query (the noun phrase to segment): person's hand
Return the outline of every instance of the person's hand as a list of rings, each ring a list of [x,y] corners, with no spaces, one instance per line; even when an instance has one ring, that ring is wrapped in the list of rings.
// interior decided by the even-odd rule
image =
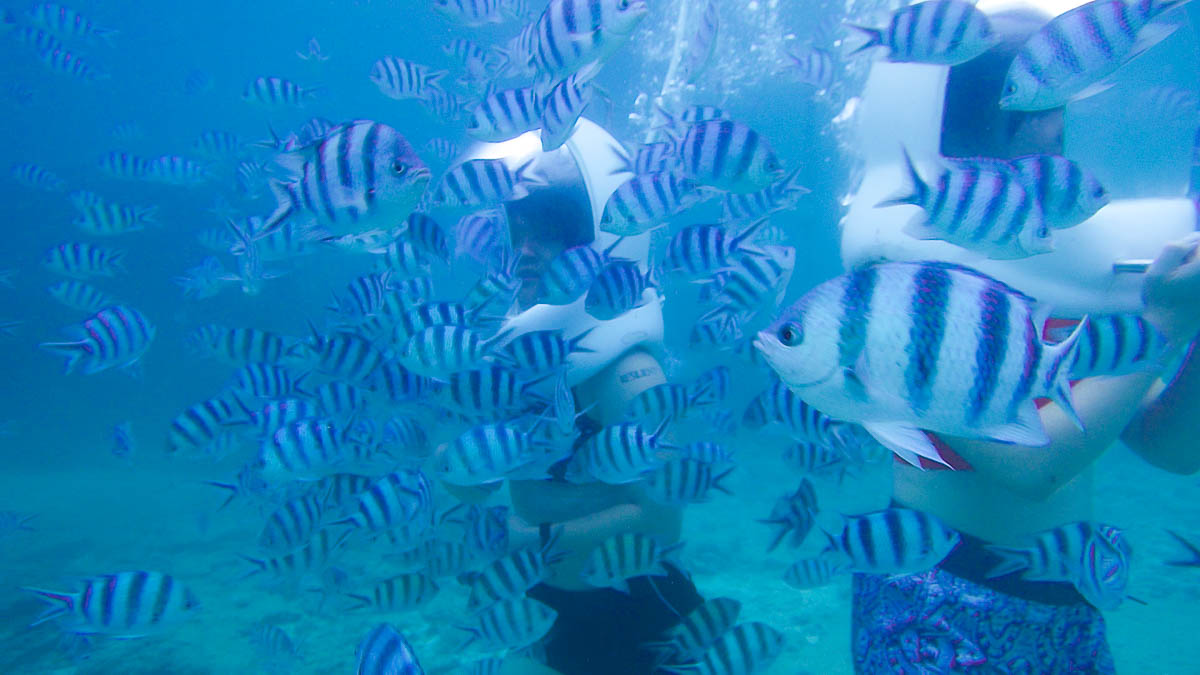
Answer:
[[[1142,294],[1145,307],[1143,316],[1162,332],[1172,346],[1180,346],[1192,340],[1200,330],[1200,256],[1196,253],[1200,244],[1200,232],[1168,244],[1150,266],[1145,277]]]

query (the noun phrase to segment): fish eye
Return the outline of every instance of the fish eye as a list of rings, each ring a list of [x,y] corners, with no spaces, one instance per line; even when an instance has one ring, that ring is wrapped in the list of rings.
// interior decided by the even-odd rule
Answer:
[[[779,341],[786,346],[791,347],[799,345],[803,339],[803,333],[801,327],[794,323],[789,322],[783,325],[777,333]]]
[[[1009,83],[1005,88],[1005,94],[1017,94],[1017,87],[1015,83]]]
[[[629,0],[620,0],[617,6],[618,10],[624,10],[628,9],[629,5]]]
[[[1093,191],[1093,197],[1099,199],[1105,196],[1106,192],[1102,186],[1097,186]]]
[[[406,172],[408,167],[406,165],[401,159],[397,159],[392,162],[391,168],[393,173],[397,176],[403,176]]]

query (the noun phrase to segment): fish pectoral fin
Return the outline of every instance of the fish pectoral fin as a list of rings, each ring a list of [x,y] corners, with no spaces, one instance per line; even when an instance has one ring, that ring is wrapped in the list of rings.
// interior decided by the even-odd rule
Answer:
[[[1131,49],[1126,62],[1135,58],[1168,37],[1178,29],[1179,25],[1172,23],[1151,23],[1146,25],[1138,32],[1138,36]]]
[[[1049,438],[1044,430],[1040,416],[1036,407],[1030,400],[1021,407],[1016,420],[1008,424],[994,426],[981,429],[982,436],[996,441],[1031,447],[1046,446],[1049,442]]]
[[[1108,80],[1103,80],[1087,87],[1069,98],[1070,102],[1075,102],[1089,98],[1104,92],[1114,86],[1115,82]]]
[[[919,457],[923,457],[945,465],[950,466],[940,455],[925,432],[914,427],[899,423],[863,422],[862,427],[882,445],[898,455],[907,462],[915,466],[920,466]]]
[[[919,240],[940,240],[945,238],[937,229],[926,222],[926,215],[923,210],[913,216],[913,218],[902,228],[902,232],[907,235]]]

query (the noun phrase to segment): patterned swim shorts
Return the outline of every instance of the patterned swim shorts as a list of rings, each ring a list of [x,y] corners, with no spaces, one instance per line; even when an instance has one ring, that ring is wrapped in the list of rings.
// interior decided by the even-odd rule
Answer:
[[[1114,674],[1113,659],[1105,638],[1105,624],[1100,611],[1085,602],[1066,604],[1048,604],[1010,595],[957,576],[937,567],[925,573],[902,576],[855,574],[853,584],[852,645],[856,673],[871,675],[910,675],[957,672],[976,673],[1023,673],[1036,674],[1071,673]]]

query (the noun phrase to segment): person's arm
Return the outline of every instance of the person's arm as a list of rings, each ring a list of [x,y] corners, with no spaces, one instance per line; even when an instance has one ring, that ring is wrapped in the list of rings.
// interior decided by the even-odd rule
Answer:
[[[1151,389],[1138,412],[1122,436],[1122,440],[1136,453],[1153,465],[1177,473],[1193,473],[1200,469],[1200,453],[1196,441],[1200,436],[1200,355],[1195,345],[1200,327],[1200,256],[1195,255],[1200,233],[1189,239],[1169,246],[1148,272],[1144,291],[1146,306],[1145,318],[1156,326],[1173,346],[1190,342],[1187,355],[1178,373],[1169,386],[1160,381]]]
[[[1152,465],[1173,473],[1188,474],[1200,471],[1200,379],[1200,352],[1193,341],[1178,373],[1169,385],[1157,381],[1147,395],[1143,404],[1121,436],[1128,447]]]
[[[1140,412],[1147,393],[1157,381],[1157,372],[1141,372],[1115,377],[1097,377],[1080,382],[1073,388],[1072,395],[1076,410],[1084,424],[1084,431],[1079,430],[1056,404],[1048,404],[1038,411],[1050,441],[1045,447],[1031,447],[960,438],[942,438],[947,446],[966,460],[982,476],[1012,491],[1033,499],[1045,499],[1076,476],[1117,440]],[[1200,238],[1193,237],[1167,245],[1147,272],[1145,283],[1145,318],[1159,328],[1172,344],[1178,344],[1194,333],[1200,324],[1200,262],[1192,257]],[[1187,406],[1173,408],[1173,414],[1188,417]]]

